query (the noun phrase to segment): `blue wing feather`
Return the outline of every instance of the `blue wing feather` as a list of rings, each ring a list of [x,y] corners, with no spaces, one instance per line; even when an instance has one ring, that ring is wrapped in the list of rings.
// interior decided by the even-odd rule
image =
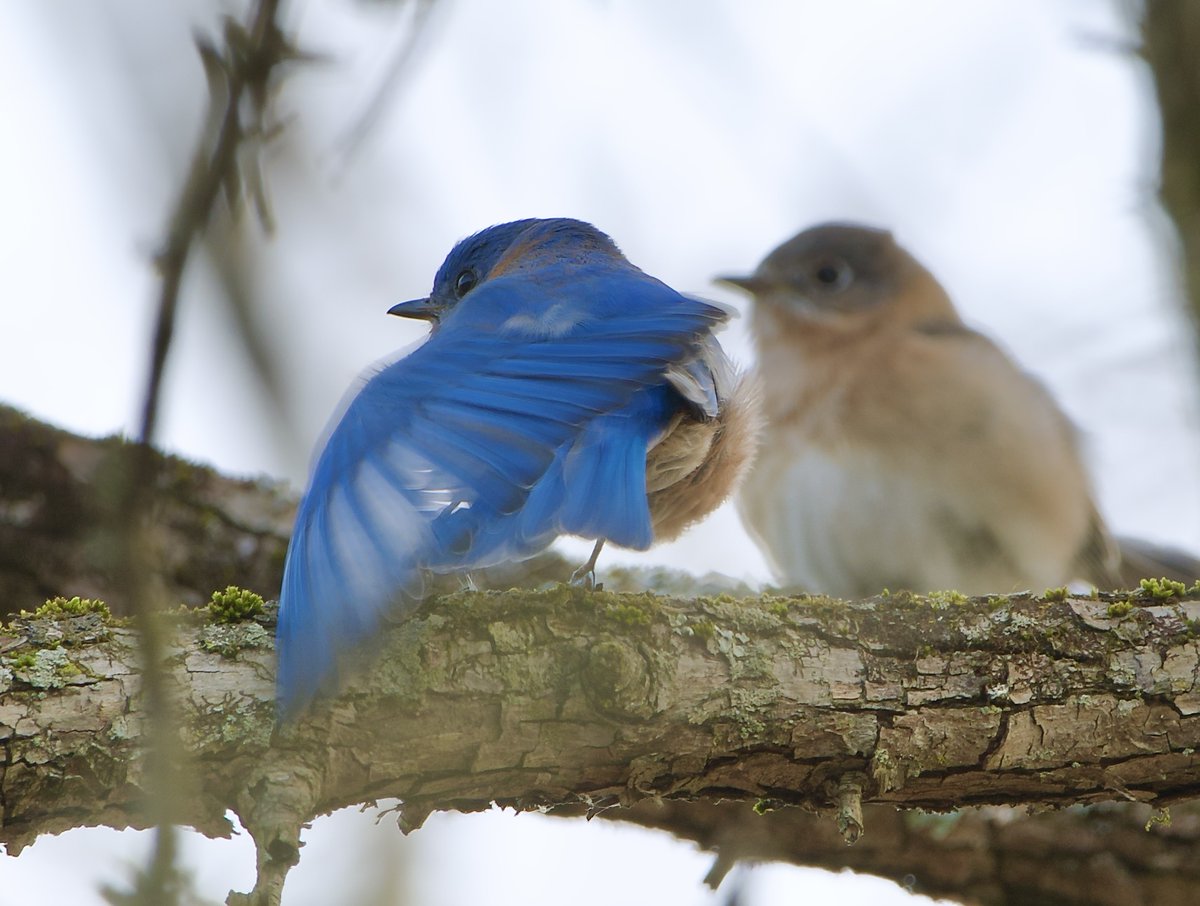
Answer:
[[[653,538],[645,485],[646,440],[644,431],[624,423],[628,419],[619,416],[597,418],[564,463],[564,486],[566,490],[561,520],[564,531],[593,539],[602,537],[626,548],[645,550],[651,545]],[[618,428],[616,418],[622,422]]]
[[[279,693],[285,715],[307,701],[338,671],[340,657],[373,636],[384,613],[413,606],[423,590],[423,573],[471,569],[537,553],[563,532],[604,538],[641,550],[653,541],[645,488],[646,446],[682,401],[665,376],[671,366],[692,358],[709,330],[727,316],[721,309],[683,296],[627,265],[621,270],[579,270],[569,284],[546,289],[526,275],[505,276],[480,285],[460,303],[425,345],[373,376],[346,409],[319,457],[298,515],[281,591]]]

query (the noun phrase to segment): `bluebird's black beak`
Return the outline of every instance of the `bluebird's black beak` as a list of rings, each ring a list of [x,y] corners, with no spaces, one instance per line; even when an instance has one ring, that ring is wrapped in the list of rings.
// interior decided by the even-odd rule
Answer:
[[[436,324],[439,320],[444,307],[429,297],[401,302],[388,309],[388,314],[403,317],[430,321]]]

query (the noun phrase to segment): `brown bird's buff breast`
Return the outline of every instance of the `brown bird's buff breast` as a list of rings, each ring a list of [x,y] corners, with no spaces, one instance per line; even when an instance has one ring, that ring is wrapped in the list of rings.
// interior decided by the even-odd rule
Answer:
[[[951,587],[968,593],[1002,592],[1060,584],[1077,575],[1075,563],[1097,518],[1070,424],[1042,388],[987,339],[961,326],[954,314],[942,323],[890,317],[848,324],[799,322],[762,303],[755,312],[766,423],[758,464],[744,485],[739,506],[748,528],[763,545],[780,579],[816,590],[854,596],[876,593],[886,586],[928,590]]]

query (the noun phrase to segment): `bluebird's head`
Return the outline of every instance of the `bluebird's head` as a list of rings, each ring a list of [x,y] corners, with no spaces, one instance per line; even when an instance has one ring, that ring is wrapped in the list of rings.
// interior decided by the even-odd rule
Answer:
[[[457,243],[438,270],[429,297],[399,303],[388,310],[390,314],[431,321],[435,326],[464,298],[479,285],[498,276],[556,263],[577,262],[597,254],[621,259],[620,252],[609,237],[588,223],[568,218],[527,219],[491,226]]]
[[[954,313],[947,296],[928,271],[895,241],[890,231],[848,223],[829,223],[807,229],[773,250],[750,276],[721,276],[716,279],[752,293],[758,304],[773,309],[779,318],[796,324],[816,322],[824,324],[847,326],[911,316],[925,318]]]

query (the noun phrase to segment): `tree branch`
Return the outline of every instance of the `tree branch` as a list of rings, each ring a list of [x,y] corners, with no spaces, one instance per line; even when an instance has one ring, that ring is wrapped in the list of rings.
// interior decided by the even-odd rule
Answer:
[[[122,476],[128,444],[119,438],[89,439],[51,427],[0,404],[0,616],[5,618],[22,609],[32,610],[48,598],[64,593],[105,600],[117,615],[131,614],[127,590],[114,580],[111,555],[117,485]],[[235,584],[260,590],[278,589],[296,501],[279,482],[231,479],[179,458],[151,451],[147,492],[152,501],[154,557],[146,565],[145,578],[159,600],[192,606],[204,605],[213,589]]]
[[[1029,815],[1012,808],[975,808],[939,815],[868,805],[864,810],[866,833],[856,845],[847,848],[832,819],[793,807],[758,815],[748,803],[644,802],[622,812],[620,818],[690,839],[719,854],[709,879],[716,880],[739,859],[785,861],[837,871],[848,868],[889,878],[913,892],[991,906],[1191,906],[1200,883],[1200,804],[1193,802],[1171,807],[1168,818],[1150,805],[1109,803]]]
[[[838,807],[849,777],[862,787],[862,802],[941,811],[979,803],[1052,807],[1117,799],[1167,804],[1200,791],[1199,646],[1192,631],[1200,602],[1077,598],[1048,602],[1027,596],[993,600],[899,595],[849,603],[822,598],[696,599],[591,593],[560,586],[543,592],[461,593],[437,599],[386,633],[378,660],[364,658],[364,676],[294,726],[273,730],[273,658],[269,632],[260,624],[181,626],[171,642],[167,668],[195,772],[173,818],[209,834],[226,834],[225,810],[237,812],[260,846],[260,877],[281,877],[297,856],[300,825],[318,813],[385,796],[404,800],[402,822],[411,829],[434,809],[480,810],[495,802],[521,809],[582,805],[594,811],[649,800],[756,800],[761,808],[793,804],[828,812]],[[7,652],[12,676],[0,697],[0,733],[4,738],[0,839],[16,852],[38,834],[84,824],[137,827],[143,727],[133,631],[81,616],[61,626],[21,620]]]
[[[234,808],[261,843],[262,903],[282,882],[302,819],[340,805],[394,794],[406,800],[413,825],[431,808],[481,808],[494,798],[523,807],[552,806],[557,815],[589,812],[664,828],[720,852],[714,880],[737,858],[767,858],[872,871],[929,892],[991,904],[1109,903],[1096,891],[1125,891],[1124,903],[1185,904],[1200,856],[1198,818],[1175,805],[1171,825],[1139,830],[1162,803],[1195,791],[1195,603],[1105,600],[959,602],[952,594],[925,600],[902,596],[849,605],[775,597],[735,603],[716,582],[663,573],[609,569],[603,576],[609,589],[651,584],[675,597],[583,595],[568,591],[444,597],[390,635],[372,681],[283,733],[273,730],[273,656],[268,625],[216,626],[183,615],[167,640],[169,685],[182,703],[182,735],[196,764],[175,818],[213,836],[227,833],[225,809]],[[0,839],[15,853],[37,835],[83,825],[140,826],[142,710],[134,633],[88,616],[64,624],[19,619],[0,633]],[[11,612],[63,591],[121,601],[101,565],[122,441],[81,439],[0,407],[0,598]],[[167,599],[197,604],[228,583],[275,589],[295,502],[277,485],[228,479],[186,461],[154,454],[155,567],[148,576]],[[895,811],[894,804],[947,808],[974,802],[1061,804],[1127,796],[1153,803],[1026,816],[1007,810],[969,810],[952,819]],[[561,557],[550,555],[475,578],[486,587],[539,586],[570,574]],[[834,818],[841,780],[865,777],[862,840],[847,849]],[[819,809],[775,808],[784,801]]]

